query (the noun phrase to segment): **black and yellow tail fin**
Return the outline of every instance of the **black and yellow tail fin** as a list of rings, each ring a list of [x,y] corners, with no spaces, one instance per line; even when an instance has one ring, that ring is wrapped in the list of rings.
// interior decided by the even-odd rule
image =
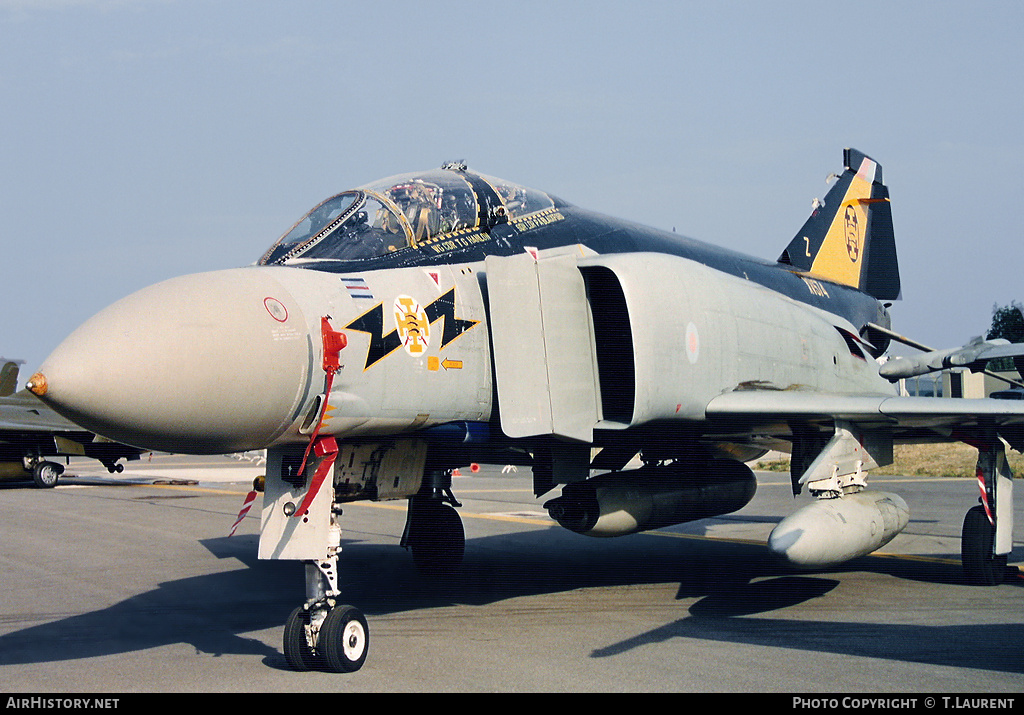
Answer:
[[[882,182],[882,169],[879,164],[859,151],[847,148],[844,152],[845,171],[826,195],[823,202],[817,202],[814,211],[780,257],[778,261],[818,278],[854,287],[880,300],[892,300],[900,298],[900,281],[888,189]]]

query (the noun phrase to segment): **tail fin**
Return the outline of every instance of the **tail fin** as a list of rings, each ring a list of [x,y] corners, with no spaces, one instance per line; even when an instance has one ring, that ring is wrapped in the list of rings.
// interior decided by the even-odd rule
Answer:
[[[4,397],[12,395],[15,391],[19,372],[19,363],[24,362],[19,360],[17,361],[0,358],[0,397]]]
[[[900,281],[888,189],[882,182],[882,169],[879,164],[859,151],[847,148],[844,152],[845,171],[826,195],[823,203],[817,202],[814,211],[780,257],[779,262],[826,280],[854,287],[880,300],[894,300],[900,298]]]

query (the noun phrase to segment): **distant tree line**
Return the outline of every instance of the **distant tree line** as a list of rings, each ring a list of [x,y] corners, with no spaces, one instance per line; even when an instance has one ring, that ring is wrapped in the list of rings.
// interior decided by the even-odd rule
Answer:
[[[993,305],[991,325],[985,339],[1003,338],[1012,343],[1019,343],[1024,342],[1024,308],[1019,301],[1012,301],[1008,306]],[[989,370],[1002,371],[1014,369],[1014,360],[1009,357],[993,361],[989,364]]]

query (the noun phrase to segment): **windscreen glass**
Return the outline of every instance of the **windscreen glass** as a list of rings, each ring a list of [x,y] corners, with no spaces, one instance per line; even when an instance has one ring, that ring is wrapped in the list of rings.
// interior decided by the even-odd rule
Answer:
[[[380,198],[362,191],[363,197],[344,218],[339,224],[316,241],[305,247],[300,254],[301,258],[349,260],[378,257],[407,247],[409,243],[407,230],[397,213]]]
[[[258,262],[264,265],[286,262],[295,259],[327,259],[348,260],[381,256],[409,245],[408,227],[395,208],[381,197],[365,191],[348,191],[326,200],[304,216]]]

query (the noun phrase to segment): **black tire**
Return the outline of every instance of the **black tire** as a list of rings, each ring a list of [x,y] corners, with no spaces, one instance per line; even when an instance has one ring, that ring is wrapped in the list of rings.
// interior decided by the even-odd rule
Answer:
[[[463,559],[465,548],[465,535],[461,519],[455,509],[446,504],[432,500],[419,501],[414,499],[410,508],[414,509],[410,533],[409,544],[417,569],[424,574],[434,576],[453,572],[458,569]]]
[[[56,486],[60,476],[64,470],[62,466],[52,462],[44,461],[37,464],[33,469],[33,480],[36,486],[40,488],[52,488]]]
[[[305,627],[309,622],[309,612],[301,606],[293,610],[287,620],[285,626],[283,640],[284,653],[289,666],[296,671],[306,671],[320,668],[322,661],[318,654],[308,644],[305,632]]]
[[[1005,578],[1007,563],[1007,555],[994,556],[992,552],[995,533],[995,528],[990,523],[983,507],[979,505],[972,508],[967,512],[963,525],[961,547],[962,564],[968,582],[974,585],[992,586],[1001,584]]]
[[[330,611],[321,626],[318,642],[318,650],[322,657],[325,669],[331,672],[354,672],[361,668],[367,656],[369,644],[369,631],[366,619],[360,611],[352,606],[338,605]]]

